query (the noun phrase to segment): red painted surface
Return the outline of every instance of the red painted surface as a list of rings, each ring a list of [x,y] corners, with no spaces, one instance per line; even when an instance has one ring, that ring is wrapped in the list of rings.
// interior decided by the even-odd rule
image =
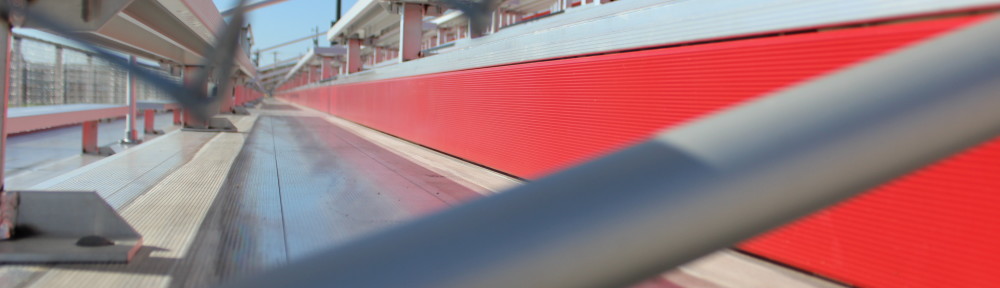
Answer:
[[[82,128],[82,152],[84,153],[95,154],[99,153],[99,147],[97,142],[98,132],[98,121],[86,121],[81,124]]]
[[[542,12],[536,13],[522,18],[521,21],[525,21],[533,19],[542,17],[543,16],[550,15],[551,13],[551,11],[544,11]]]
[[[319,88],[286,93],[282,97],[505,172],[532,179],[639,141],[651,134],[871,58],[972,23],[983,18],[964,18],[921,22],[641,51],[468,70]],[[995,193],[1000,184],[1000,144],[990,143],[834,208],[744,244],[743,249],[852,284],[882,287],[899,286],[922,287],[978,286],[1000,282],[989,260],[1000,259],[1000,252],[993,243],[1000,235],[1000,193]]]
[[[155,130],[155,112],[157,112],[153,109],[148,109],[144,110],[144,133],[153,133]]]
[[[172,110],[173,114],[173,123],[174,125],[178,125],[182,124],[181,118],[181,111],[183,111],[179,108]]]

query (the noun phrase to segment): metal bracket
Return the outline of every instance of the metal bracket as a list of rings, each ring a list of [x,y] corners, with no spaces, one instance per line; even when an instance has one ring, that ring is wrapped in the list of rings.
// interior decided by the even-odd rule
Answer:
[[[109,205],[94,191],[3,191],[1,196],[5,219],[9,216],[15,220],[15,224],[11,239],[0,240],[0,263],[46,263],[87,262],[128,262],[141,247],[142,237]]]

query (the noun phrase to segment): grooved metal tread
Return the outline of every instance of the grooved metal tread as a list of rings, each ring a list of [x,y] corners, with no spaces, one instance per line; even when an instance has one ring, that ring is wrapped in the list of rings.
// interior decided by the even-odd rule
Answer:
[[[233,165],[227,180],[194,241],[193,249],[174,273],[174,287],[202,286],[252,274],[305,257],[325,248],[345,242],[364,234],[409,220],[416,216],[436,211],[465,198],[476,197],[474,192],[372,144],[318,117],[286,116],[262,116]]]

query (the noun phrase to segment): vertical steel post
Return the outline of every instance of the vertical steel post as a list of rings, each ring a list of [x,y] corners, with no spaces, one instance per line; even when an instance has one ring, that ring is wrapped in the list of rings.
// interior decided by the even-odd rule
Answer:
[[[496,32],[496,29],[498,25],[497,21],[498,15],[497,17],[498,11],[492,11],[490,14],[490,26],[488,30],[489,33],[492,34]]]
[[[10,86],[11,52],[12,33],[10,24],[4,19],[0,19],[0,46],[3,50],[0,54],[1,59],[0,62],[3,66],[0,72],[0,84],[3,90],[2,103],[2,118],[0,118],[0,191],[3,191],[4,177],[6,144],[7,132],[6,126],[7,120],[7,114]]]
[[[136,104],[136,76],[131,71],[127,71],[126,88],[127,98],[126,96],[126,101],[128,108],[128,113],[125,120],[125,136],[121,143],[138,143],[137,131],[135,128],[136,117],[137,113]],[[129,56],[129,65],[134,67],[137,65],[136,56]]]
[[[87,121],[82,123],[82,140],[81,138],[82,146],[82,152],[88,154],[99,154],[98,139],[98,121]]]
[[[147,134],[152,134],[156,133],[155,128],[155,109],[145,109],[144,112],[144,133]]]
[[[183,124],[181,115],[183,109],[181,108],[176,108],[172,110],[173,118],[173,124],[176,125],[181,125]]]
[[[421,45],[422,33],[423,4],[403,3],[400,14],[401,19],[399,28],[400,40],[399,44],[400,62],[403,62],[419,58],[419,54]]]
[[[244,86],[242,85],[243,79],[242,81],[242,77],[237,83],[234,88],[235,89],[234,96],[234,100],[233,105],[236,106],[240,106],[243,104],[243,100]]]
[[[232,101],[233,93],[232,89],[235,85],[235,80],[231,79],[222,79],[219,81],[231,81],[231,85],[218,85],[219,89],[222,89],[224,87],[229,87],[223,91],[217,91],[218,95],[215,97],[220,97],[219,106],[219,113],[232,113],[233,99]]]
[[[54,83],[53,87],[55,91],[53,91],[55,96],[60,98],[59,100],[59,104],[69,104],[68,97],[65,87],[65,72],[63,60],[63,47],[57,45],[55,48],[55,53],[54,57],[55,61],[54,66]]]
[[[322,73],[322,78],[320,79],[329,79],[329,78],[333,77],[333,73],[332,58],[327,57],[323,57],[322,59],[321,57]]]
[[[93,55],[88,53],[87,56],[87,63],[89,78],[90,89],[89,90],[90,94],[86,97],[86,101],[91,102],[89,101],[94,101],[97,97],[97,86],[98,88],[97,81],[98,77],[95,69]]]
[[[349,74],[362,71],[361,70],[362,65],[360,48],[361,44],[361,39],[348,39],[347,52],[347,71],[345,71],[345,74]]]
[[[201,121],[188,109],[183,109],[183,123],[184,127],[193,128],[207,128],[207,121]],[[196,77],[197,73],[201,67],[195,66],[184,66],[182,74],[184,85],[191,87],[200,81]],[[203,84],[199,84],[202,86],[195,88],[203,91],[207,91],[207,81]]]

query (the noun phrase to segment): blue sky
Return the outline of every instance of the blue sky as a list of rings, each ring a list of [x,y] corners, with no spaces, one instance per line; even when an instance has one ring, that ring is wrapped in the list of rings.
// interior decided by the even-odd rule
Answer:
[[[284,2],[268,6],[254,11],[249,14],[249,21],[252,25],[255,41],[255,49],[268,47],[312,34],[314,28],[319,27],[321,32],[327,31],[335,17],[336,0],[289,0]],[[313,44],[312,40],[308,40],[281,48],[261,53],[261,67],[272,63],[275,55],[270,52],[278,51],[278,59],[285,59],[305,53]],[[213,0],[220,11],[229,9],[238,2],[234,0]],[[346,13],[357,0],[342,0],[342,13]],[[320,37],[320,46],[328,46],[329,44],[324,37]],[[259,0],[248,0],[249,4]]]

